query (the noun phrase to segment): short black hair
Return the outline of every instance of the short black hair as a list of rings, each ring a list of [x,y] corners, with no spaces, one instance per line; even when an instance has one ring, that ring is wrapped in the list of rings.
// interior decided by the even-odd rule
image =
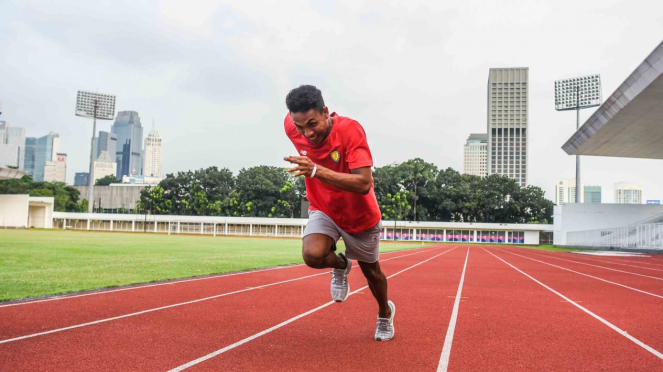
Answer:
[[[297,88],[291,90],[286,97],[286,106],[291,113],[304,112],[314,109],[319,112],[321,112],[325,106],[321,91],[313,85],[302,85]]]

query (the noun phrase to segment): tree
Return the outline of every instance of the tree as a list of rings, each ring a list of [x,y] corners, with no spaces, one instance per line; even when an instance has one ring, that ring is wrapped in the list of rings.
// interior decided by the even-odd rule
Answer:
[[[149,208],[158,214],[201,215],[229,215],[228,211],[223,209],[228,207],[228,197],[234,190],[236,181],[231,171],[225,168],[211,167],[194,171],[179,172],[175,175],[169,174],[158,184],[163,192],[154,193],[148,189],[142,190],[140,199],[142,208]]]
[[[141,190],[141,198],[139,201],[138,209],[145,213],[149,211],[154,214],[173,214],[173,208],[172,201],[164,198],[164,189],[160,186],[156,186],[151,189],[147,187]]]
[[[103,177],[96,180],[95,182],[95,186],[107,186],[113,183],[121,183],[121,180],[117,178],[113,175],[108,175]]]
[[[380,209],[381,207],[382,217],[385,219],[403,220],[411,208],[409,201],[411,198],[411,194],[407,190],[402,193],[398,192],[393,195],[389,193],[386,195],[381,197],[379,201]]]
[[[437,167],[431,163],[426,162],[420,158],[415,158],[402,163],[399,167],[402,173],[402,182],[413,192],[413,215],[414,221],[417,221],[417,204],[418,196],[417,192],[419,187],[425,187],[428,182],[434,179],[437,173]]]
[[[294,210],[299,204],[301,198],[296,191],[292,182],[292,176],[283,168],[268,166],[259,166],[246,169],[241,169],[237,177],[237,188],[239,195],[240,205],[252,202],[251,209],[246,211],[249,216],[268,217],[277,211],[271,208],[276,207],[290,209],[294,216]],[[283,202],[278,201],[285,201],[288,206],[287,208]],[[276,214],[285,214],[280,212]]]

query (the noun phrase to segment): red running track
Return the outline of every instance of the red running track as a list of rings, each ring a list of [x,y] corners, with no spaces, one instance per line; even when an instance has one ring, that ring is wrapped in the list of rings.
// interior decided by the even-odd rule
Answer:
[[[663,371],[663,280],[656,279],[658,258],[627,260],[536,251],[512,247],[448,245],[382,255],[382,266],[389,279],[390,298],[396,303],[396,336],[390,343],[372,341],[377,309],[359,269],[354,269],[349,278],[353,294],[341,305],[329,301],[329,274],[299,266],[79,295],[51,300],[0,304],[0,371],[172,371],[309,371],[313,370],[472,371],[550,370]]]

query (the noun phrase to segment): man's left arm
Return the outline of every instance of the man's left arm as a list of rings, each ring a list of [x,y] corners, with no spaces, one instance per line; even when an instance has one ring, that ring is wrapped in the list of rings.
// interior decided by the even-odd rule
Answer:
[[[365,195],[369,193],[373,183],[371,167],[362,167],[350,170],[351,173],[340,173],[313,163],[307,156],[290,156],[283,159],[298,166],[288,169],[288,172],[297,171],[293,176],[300,176],[313,177],[323,182],[342,190]],[[315,167],[315,174],[312,173]]]

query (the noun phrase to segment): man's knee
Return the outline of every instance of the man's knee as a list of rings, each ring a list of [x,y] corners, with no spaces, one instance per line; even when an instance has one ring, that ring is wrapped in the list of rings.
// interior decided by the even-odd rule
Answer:
[[[308,250],[304,250],[303,253],[303,258],[306,265],[312,268],[319,268],[323,267],[324,259],[325,258],[321,255],[312,253],[312,252]]]

